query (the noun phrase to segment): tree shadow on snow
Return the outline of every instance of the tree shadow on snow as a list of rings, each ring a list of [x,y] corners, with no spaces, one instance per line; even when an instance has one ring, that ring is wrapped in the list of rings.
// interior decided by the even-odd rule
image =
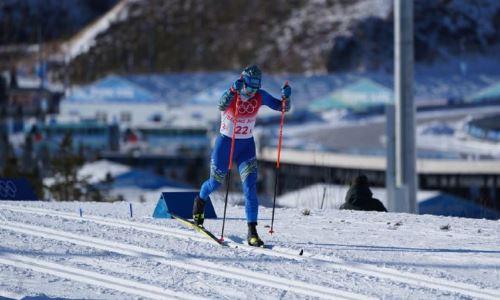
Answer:
[[[39,294],[41,295],[31,296],[27,296],[22,298],[21,300],[70,300],[74,298],[65,298],[55,297],[55,298],[47,296],[44,294]]]
[[[471,264],[467,264],[437,263],[412,262],[402,261],[390,261],[372,260],[360,259],[356,259],[352,261],[356,263],[382,265],[385,267],[398,267],[402,266],[419,268],[417,267],[430,268],[453,269],[463,269],[480,270],[486,269],[497,270],[500,268],[500,264],[476,264],[478,263]]]
[[[463,263],[434,263],[422,261],[421,262],[401,261],[386,261],[378,259],[352,258],[342,258],[348,263],[354,263],[382,265],[387,267],[396,266],[427,267],[449,269],[492,269],[496,270],[500,268],[500,264],[488,264],[488,257],[485,257],[485,261],[483,264],[473,263],[468,263],[466,257],[463,257]],[[313,246],[325,246],[334,248],[335,252],[344,251],[351,251],[355,250],[360,251],[387,251],[398,252],[421,253],[447,253],[470,254],[500,254],[500,251],[494,250],[459,249],[444,249],[422,248],[399,247],[381,246],[353,245],[335,244],[322,244],[318,243]],[[306,243],[298,243],[296,244],[311,245]]]
[[[335,250],[341,250],[350,251],[354,250],[365,251],[383,251],[406,252],[421,252],[454,253],[489,254],[500,254],[500,250],[489,250],[467,249],[462,249],[440,248],[420,248],[404,247],[382,246],[355,245],[341,244],[327,244],[315,243],[314,246],[323,246],[337,248],[339,248]],[[306,243],[296,243],[298,244],[307,245],[311,245]]]

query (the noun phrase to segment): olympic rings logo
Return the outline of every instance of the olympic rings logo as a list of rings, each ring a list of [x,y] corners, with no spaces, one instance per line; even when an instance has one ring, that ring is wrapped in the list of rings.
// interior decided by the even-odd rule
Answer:
[[[17,188],[15,184],[10,180],[0,180],[0,199],[15,199],[16,194],[17,192]]]
[[[241,114],[251,114],[255,112],[257,108],[257,100],[255,99],[251,99],[253,100],[243,101],[239,101],[238,104],[238,113]]]

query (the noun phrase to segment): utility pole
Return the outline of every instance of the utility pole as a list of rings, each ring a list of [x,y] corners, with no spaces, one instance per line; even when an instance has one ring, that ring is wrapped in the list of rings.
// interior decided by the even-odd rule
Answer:
[[[415,119],[415,107],[413,97],[413,65],[414,61],[413,30],[413,0],[394,0],[395,63],[395,163],[393,164],[395,168],[395,188],[392,202],[388,202],[390,210],[398,212],[418,213],[418,209],[416,203],[416,193],[418,185],[417,181],[416,164]]]

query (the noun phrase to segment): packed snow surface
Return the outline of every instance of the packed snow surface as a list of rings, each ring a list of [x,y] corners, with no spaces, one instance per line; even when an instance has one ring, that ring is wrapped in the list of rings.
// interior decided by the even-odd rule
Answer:
[[[17,202],[1,201],[0,206],[0,296],[20,299],[24,297],[86,299],[164,299],[168,298],[283,299],[374,299],[500,299],[500,222],[483,220],[420,215],[312,209],[309,215],[300,208],[277,208],[273,235],[268,235],[271,215],[271,208],[261,208],[258,230],[263,239],[272,249],[251,248],[243,244],[247,232],[243,206],[229,205],[225,233],[229,247],[220,246],[172,219],[152,219],[155,201],[133,202],[131,217],[129,202],[104,203],[54,202]],[[223,220],[206,220],[206,227],[219,236]],[[221,217],[223,209],[222,196],[214,199],[215,212]]]

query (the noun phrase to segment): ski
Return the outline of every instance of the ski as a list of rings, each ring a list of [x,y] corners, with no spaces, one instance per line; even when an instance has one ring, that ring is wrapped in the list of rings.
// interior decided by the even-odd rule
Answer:
[[[242,248],[255,249],[253,248],[259,249],[257,248],[263,249],[272,250],[274,246],[274,245],[265,244],[261,246],[252,246],[245,242],[238,242],[231,239],[226,239],[226,240],[231,248]]]
[[[257,247],[249,245],[245,242],[241,241],[241,242],[228,238],[226,241],[222,242],[208,230],[202,226],[198,226],[193,222],[184,218],[174,215],[171,216],[185,226],[189,228],[193,229],[209,239],[210,241],[222,246],[233,248],[233,249],[244,248],[248,250],[256,249],[260,249],[268,251],[272,251],[283,255],[292,256],[303,256],[303,249],[300,249],[297,253],[295,250],[285,249],[280,247],[276,247],[272,244],[264,244],[263,246]]]
[[[223,246],[237,249],[240,248],[245,248],[249,250],[254,249],[261,249],[275,252],[280,253],[285,255],[302,256],[303,254],[303,249],[301,249],[297,252],[288,250],[284,252],[284,248],[276,247],[272,244],[265,244],[262,246],[257,247],[249,245],[245,242],[239,242],[232,239],[228,239],[223,242],[215,236],[208,230],[202,226],[198,226],[193,222],[184,218],[172,214],[172,218],[175,219],[185,226],[189,228],[193,229],[207,238],[211,241],[221,246]]]
[[[261,246],[254,246],[247,244],[249,243],[244,243],[243,245],[254,248],[259,248],[263,249],[272,250],[274,246],[275,245],[265,244]]]
[[[185,226],[190,228],[193,229],[217,244],[223,246],[227,246],[227,244],[222,241],[221,241],[208,230],[202,226],[199,226],[195,224],[195,223],[191,221],[175,215],[171,216]]]
[[[304,249],[291,249],[285,248],[271,244],[265,244],[262,246],[257,247],[248,245],[248,243],[237,240],[232,239],[228,238],[225,240],[230,248],[237,249],[244,249],[250,251],[257,251],[257,252],[261,251],[261,253],[272,252],[274,256],[283,256],[283,257],[299,259],[300,257],[304,257]]]

